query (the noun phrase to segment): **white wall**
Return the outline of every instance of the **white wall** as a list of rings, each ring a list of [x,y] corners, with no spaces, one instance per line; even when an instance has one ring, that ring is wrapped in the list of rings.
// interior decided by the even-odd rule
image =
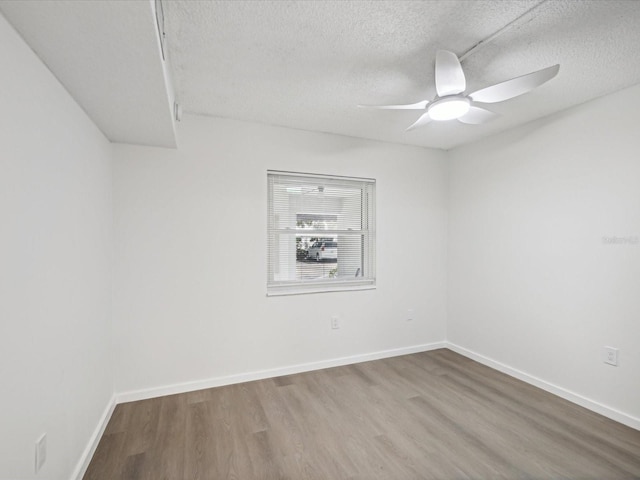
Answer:
[[[158,388],[182,382],[197,381],[442,341],[445,337],[446,301],[446,168],[444,152],[214,118],[186,116],[178,128],[180,144],[178,151],[121,145],[116,146],[114,181],[116,251],[114,316],[119,364],[116,391],[121,392]],[[378,285],[376,290],[266,298],[266,259],[267,169],[368,177],[377,178],[377,260]],[[330,330],[330,315],[341,315],[341,330]],[[406,322],[407,308],[415,308],[416,320]]]
[[[0,469],[1,479],[34,479],[35,440],[45,431],[48,435],[48,458],[38,478],[61,479],[70,477],[113,395],[110,322],[112,243],[111,173],[111,146],[53,76],[0,15],[0,103],[2,110],[0,117]]]
[[[640,423],[640,244],[603,245],[603,237],[640,236],[640,140],[637,117],[640,106],[640,85],[478,143],[450,151],[449,302],[448,341],[624,414]],[[620,366],[614,367],[602,363],[601,348],[606,345],[620,348]]]

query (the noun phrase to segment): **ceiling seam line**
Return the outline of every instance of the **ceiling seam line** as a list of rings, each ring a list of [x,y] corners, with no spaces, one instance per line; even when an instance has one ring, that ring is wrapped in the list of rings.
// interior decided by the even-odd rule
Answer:
[[[481,40],[459,57],[459,61],[461,62],[492,41],[504,33],[515,24],[525,17],[531,14],[535,10],[550,0],[542,0],[542,1],[519,16],[485,39]]]

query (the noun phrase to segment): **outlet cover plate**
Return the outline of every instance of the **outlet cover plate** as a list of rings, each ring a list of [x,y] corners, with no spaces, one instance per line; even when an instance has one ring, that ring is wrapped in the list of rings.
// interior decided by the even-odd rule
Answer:
[[[618,353],[619,353],[618,349],[611,347],[605,346],[603,349],[603,361],[608,364],[615,366],[619,365],[618,364]]]

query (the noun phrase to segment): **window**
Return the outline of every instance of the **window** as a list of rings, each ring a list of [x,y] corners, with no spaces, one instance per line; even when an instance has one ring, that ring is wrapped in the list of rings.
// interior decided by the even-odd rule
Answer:
[[[273,295],[371,288],[375,288],[375,180],[369,179],[268,171],[268,270],[267,295]]]

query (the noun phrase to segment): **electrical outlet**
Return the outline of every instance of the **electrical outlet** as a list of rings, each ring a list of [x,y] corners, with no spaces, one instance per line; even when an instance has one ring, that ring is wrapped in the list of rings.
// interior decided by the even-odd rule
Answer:
[[[339,329],[340,327],[339,321],[339,317],[335,315],[331,317],[331,328],[334,329]]]
[[[35,473],[38,473],[44,464],[46,460],[47,449],[46,436],[46,432],[40,436],[36,442],[35,455]]]
[[[406,320],[408,321],[412,321],[414,319],[414,315],[415,313],[414,309],[408,309],[407,312],[407,316]]]
[[[607,346],[603,347],[603,361],[608,364],[615,366],[619,365],[618,364],[618,349],[612,347],[608,347]]]

